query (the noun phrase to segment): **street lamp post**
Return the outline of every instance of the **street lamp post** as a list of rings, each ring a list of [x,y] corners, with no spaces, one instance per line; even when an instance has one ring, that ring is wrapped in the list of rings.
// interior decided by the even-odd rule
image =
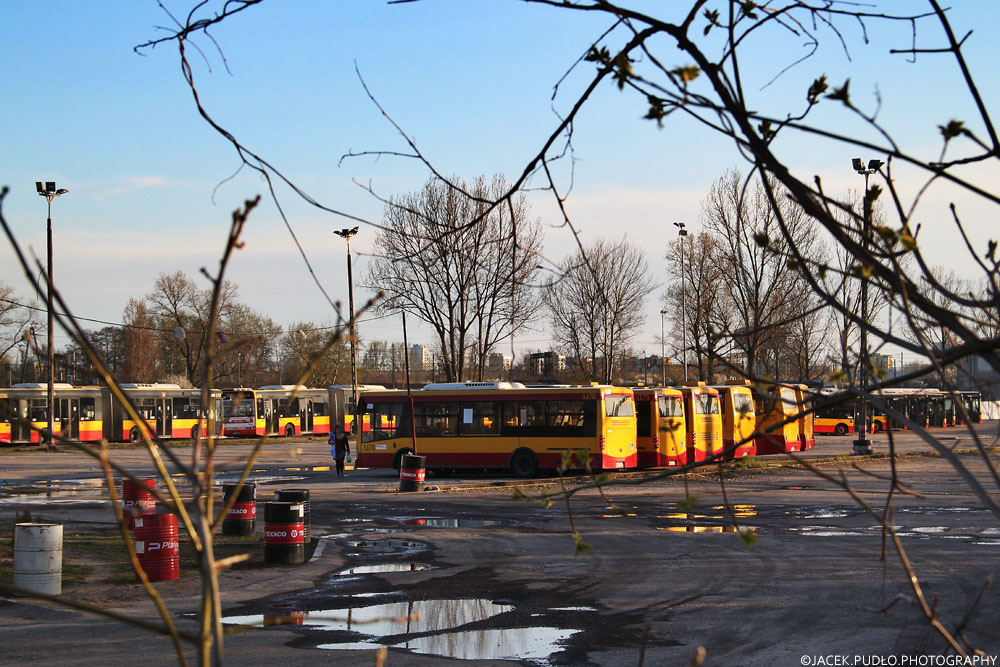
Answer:
[[[351,356],[352,391],[353,406],[352,411],[352,429],[356,427],[358,395],[356,351],[355,310],[354,310],[353,287],[352,261],[350,249],[350,241],[357,233],[359,228],[357,226],[353,228],[334,231],[335,234],[345,239],[347,243],[347,263],[349,290],[349,312]]]
[[[682,303],[682,354],[683,372],[684,382],[688,381],[687,355],[686,332],[686,282],[684,264],[684,238],[688,234],[684,222],[674,222],[673,225],[678,227],[681,246],[680,250],[681,262]]]
[[[853,442],[855,455],[873,455],[871,443],[867,436],[869,425],[867,405],[867,395],[869,368],[867,332],[868,320],[868,279],[861,276],[861,313],[860,336],[861,358],[859,365],[859,388],[860,392],[859,411],[860,430],[858,439]],[[863,251],[867,251],[867,246],[871,223],[871,203],[869,195],[869,177],[878,171],[884,162],[874,159],[869,161],[866,168],[861,158],[853,158],[852,163],[854,170],[865,177],[865,188],[863,202],[863,213],[861,243]]]
[[[52,270],[53,259],[51,206],[53,199],[68,192],[66,189],[57,189],[55,182],[36,182],[36,189],[39,195],[46,198],[48,211],[47,220],[47,288],[46,292],[48,340],[47,345],[48,378],[47,389],[48,415],[48,431],[45,444],[48,449],[52,449],[54,445],[54,357],[53,336],[54,328],[53,305],[53,292],[54,288]]]
[[[664,328],[664,318],[667,313],[667,310],[660,310],[661,320],[661,356],[660,360],[661,370],[661,386],[666,386],[665,361],[665,351],[664,347],[665,343]]]

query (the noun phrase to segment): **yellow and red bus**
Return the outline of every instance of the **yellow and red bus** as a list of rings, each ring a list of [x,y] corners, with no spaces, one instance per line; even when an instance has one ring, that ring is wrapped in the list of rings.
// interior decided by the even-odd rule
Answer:
[[[325,435],[330,433],[330,415],[328,409],[329,393],[327,389],[316,389],[300,387],[293,385],[267,385],[257,389],[243,388],[226,389],[222,391],[223,418],[223,435],[229,437],[248,437],[314,435]]]
[[[700,382],[690,384],[679,388],[684,399],[687,432],[685,464],[690,464],[708,459],[721,453],[723,449],[721,403],[719,391]]]
[[[637,464],[639,468],[652,467],[665,467],[683,465],[686,459],[686,444],[687,432],[683,394],[678,388],[641,388],[633,389],[635,405],[637,432]]]
[[[754,396],[757,427],[757,434],[755,441],[758,455],[779,454],[788,452],[801,451],[802,445],[798,422],[799,408],[795,388],[785,384],[772,384],[762,388],[754,388]]]
[[[118,401],[112,400],[111,391],[103,388],[104,415],[110,415],[110,433],[109,440],[138,442],[145,434],[154,434],[162,438],[195,438],[208,432],[209,417],[201,409],[202,389],[182,389],[177,384],[122,384],[121,388],[133,403],[140,420],[132,420]],[[221,391],[213,389],[209,409],[216,436],[221,434]]]
[[[588,465],[592,470],[611,470],[637,467],[635,402],[632,389],[608,386],[567,386],[527,387],[517,382],[434,383],[412,392],[413,420],[406,390],[365,391],[360,398],[361,414],[373,427],[356,435],[357,467],[400,467],[403,455],[414,453],[414,433],[417,454],[424,457],[426,470],[445,474],[455,469],[507,469],[518,478],[534,477],[540,469],[559,469],[566,455],[572,455],[571,466],[579,469]]]
[[[853,401],[848,401],[829,406],[818,406],[815,412],[814,427],[815,433],[824,434],[846,435],[854,432],[855,409]],[[834,390],[826,389],[820,391],[820,402],[836,393]]]
[[[722,425],[722,440],[723,450],[731,450],[723,455],[724,460],[729,460],[756,455],[757,449],[753,436],[756,425],[756,418],[752,390],[747,381],[737,383],[734,381],[725,385],[712,386],[719,392],[721,403]]]
[[[208,433],[208,423],[214,424],[216,436],[221,432],[221,423],[218,418],[221,404],[221,391],[213,390],[208,415],[201,410],[201,389],[181,389],[177,384],[125,384],[120,387],[134,404],[141,419],[137,422],[128,418],[124,409],[107,387],[78,387],[58,382],[54,386],[54,430],[64,439],[82,442],[94,442],[106,439],[111,442],[140,440],[144,432],[163,438],[193,438]],[[47,385],[42,383],[22,383],[0,391],[0,442],[14,444],[39,443],[40,432],[48,429]]]

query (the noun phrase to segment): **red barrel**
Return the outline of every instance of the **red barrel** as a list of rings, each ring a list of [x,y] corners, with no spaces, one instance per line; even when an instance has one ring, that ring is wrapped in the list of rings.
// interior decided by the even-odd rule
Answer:
[[[304,562],[304,525],[303,521],[304,509],[302,503],[276,502],[265,503],[264,544],[264,554],[265,562],[279,564],[300,564]]]
[[[255,521],[257,512],[255,483],[246,482],[240,489],[235,502],[229,510],[226,517],[222,522],[221,531],[223,535],[231,535],[250,536],[255,534]],[[223,483],[224,503],[228,503],[235,491],[237,484],[233,483]]]
[[[176,514],[146,514],[135,517],[135,550],[141,567],[150,581],[173,581],[179,579],[179,544]]]
[[[123,510],[129,531],[133,529],[136,516],[143,514],[151,514],[156,512],[156,499],[149,490],[155,488],[155,479],[142,479],[143,485],[139,485],[127,478],[123,478],[121,491]]]
[[[303,539],[304,543],[308,543],[310,539],[309,535],[310,531],[310,514],[309,489],[288,489],[276,490],[274,493],[274,501],[300,503],[303,505],[303,520],[304,530]]]
[[[426,457],[417,455],[407,454],[402,457],[400,468],[400,477],[399,492],[422,491],[425,479],[425,465]]]

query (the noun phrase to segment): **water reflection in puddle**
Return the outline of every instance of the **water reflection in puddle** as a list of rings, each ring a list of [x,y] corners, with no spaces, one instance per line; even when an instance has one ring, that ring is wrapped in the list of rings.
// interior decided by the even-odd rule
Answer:
[[[448,518],[412,518],[403,520],[400,522],[407,525],[413,525],[444,528],[474,528],[503,525],[503,521],[495,520],[465,519],[461,518],[450,519]]]
[[[424,563],[412,563],[385,563],[357,566],[341,570],[335,573],[335,576],[343,576],[385,573],[417,571],[429,569],[431,565]]]
[[[420,654],[464,660],[543,660],[561,649],[564,642],[581,630],[577,629],[543,626],[479,630],[457,630],[463,626],[484,621],[515,610],[513,605],[484,599],[441,599],[406,602],[396,602],[359,607],[346,607],[312,611],[273,610],[261,615],[230,616],[223,619],[226,625],[265,626],[295,625],[319,631],[352,633],[353,637],[346,641],[318,644],[317,648],[327,650],[364,650],[386,645]],[[594,611],[592,607],[564,607],[549,611]],[[409,636],[406,640],[393,639]]]
[[[580,630],[551,627],[528,627],[447,633],[420,637],[403,643],[395,644],[394,647],[407,649],[414,652],[463,660],[541,660],[560,650],[562,644]]]

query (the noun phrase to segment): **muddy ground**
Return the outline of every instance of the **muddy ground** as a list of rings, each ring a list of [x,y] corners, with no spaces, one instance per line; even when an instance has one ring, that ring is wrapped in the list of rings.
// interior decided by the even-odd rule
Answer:
[[[251,552],[251,561],[221,576],[226,620],[260,626],[228,637],[225,659],[231,665],[376,665],[376,648],[389,645],[386,666],[458,665],[460,658],[484,665],[687,665],[703,646],[707,665],[797,665],[843,656],[847,664],[873,656],[902,665],[907,656],[945,655],[948,647],[924,619],[895,549],[882,559],[883,536],[875,520],[833,484],[797,467],[751,467],[727,473],[725,488],[733,513],[726,511],[718,477],[708,474],[588,492],[547,505],[512,498],[508,477],[484,475],[429,481],[434,491],[401,494],[392,471],[351,471],[340,481],[329,470],[328,445],[315,441],[271,445],[257,468],[258,501],[269,499],[274,488],[308,488],[311,495],[312,558],[304,566],[267,565],[259,539],[219,539],[220,552]],[[898,465],[901,477],[923,497],[897,496],[894,522],[925,596],[949,631],[961,625],[963,639],[989,656],[1000,654],[1000,593],[983,585],[1000,570],[1000,524],[940,457],[910,455]],[[64,594],[124,615],[155,619],[153,608],[127,570],[93,463],[78,453],[1,450],[0,486],[0,524],[9,568],[9,537],[16,515],[63,524],[66,532]],[[4,664],[177,664],[169,641],[90,614],[29,598],[0,598],[0,661]],[[878,509],[885,505],[889,460],[835,458],[851,449],[849,438],[822,438],[810,457],[826,473],[845,476],[862,497]],[[154,584],[182,630],[193,630],[200,582],[186,560],[179,581]],[[132,469],[151,472],[145,452],[120,448],[113,458]],[[996,499],[998,489],[976,454],[961,456]],[[530,494],[558,491],[553,484],[525,487]],[[900,448],[913,454],[925,446],[907,439]],[[237,458],[244,449],[227,445],[224,458]],[[875,436],[882,452],[885,436]]]

